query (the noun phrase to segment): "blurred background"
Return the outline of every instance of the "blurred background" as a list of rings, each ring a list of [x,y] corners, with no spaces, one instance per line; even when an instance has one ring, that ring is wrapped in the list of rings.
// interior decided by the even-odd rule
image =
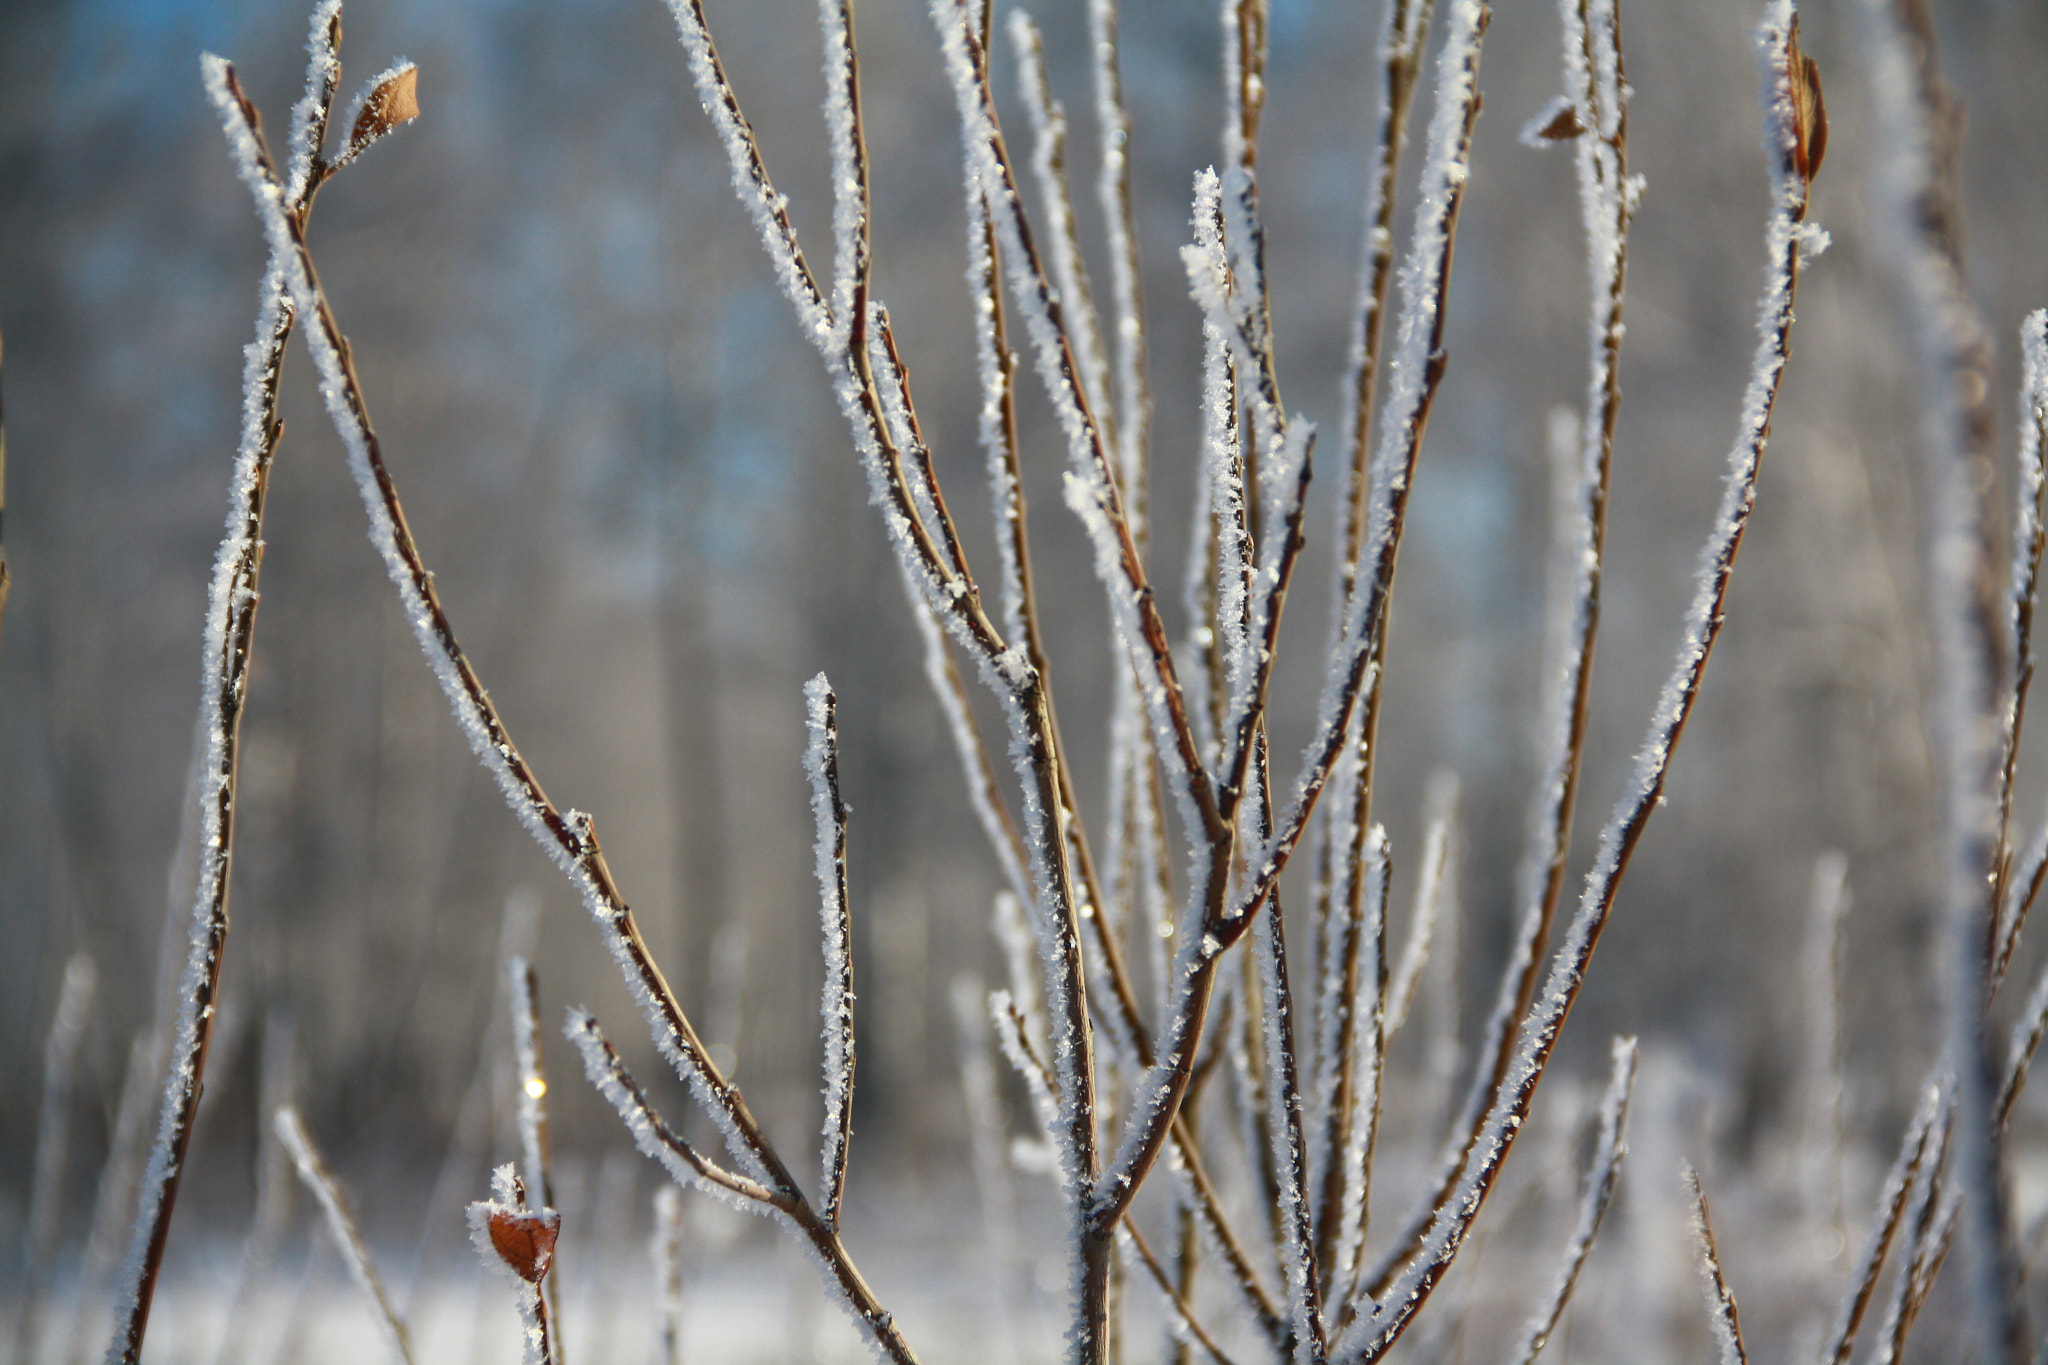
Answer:
[[[321,196],[314,245],[396,477],[454,622],[514,734],[557,802],[592,811],[649,940],[704,1034],[735,1061],[751,1105],[797,1152],[816,1128],[818,979],[801,682],[821,669],[839,693],[862,1032],[854,1216],[884,1264],[961,1233],[933,1207],[971,1185],[951,981],[994,977],[993,868],[919,668],[918,640],[814,353],[799,337],[696,105],[668,14],[651,0],[354,0],[346,12],[345,91],[401,53],[419,62],[422,115]],[[0,330],[6,335],[7,557],[14,585],[0,638],[0,1284],[30,1282],[30,1203],[45,1046],[67,965],[90,955],[98,985],[79,1033],[54,1258],[36,1267],[85,1321],[123,1236],[123,1095],[155,1084],[131,1063],[183,952],[203,592],[223,513],[262,248],[198,79],[198,53],[235,61],[276,139],[298,94],[306,15],[295,5],[197,0],[16,0],[0,8]],[[1828,1314],[1850,1243],[1939,1047],[1912,384],[1869,227],[1873,160],[1853,5],[1817,3],[1802,33],[1825,78],[1833,137],[1813,212],[1834,246],[1805,274],[1793,359],[1728,622],[1672,779],[1565,1042],[1560,1090],[1598,1085],[1608,1035],[1640,1033],[1647,1113],[1624,1196],[1658,1238],[1682,1150],[1731,1210],[1720,1230],[1754,1332],[1782,1343]],[[463,746],[364,536],[360,505],[295,343],[273,478],[221,1020],[159,1312],[161,1359],[214,1359],[216,1303],[257,1207],[258,1100],[268,1040],[396,1280],[460,1271],[460,1202],[483,1195],[483,1167],[510,1156],[500,953],[530,951],[539,970],[565,1197],[607,1230],[621,1264],[638,1256],[654,1174],[628,1152],[551,1028],[562,1007],[585,1003],[609,1023],[644,1077],[658,1070],[596,934]],[[1530,151],[1515,133],[1559,87],[1557,17],[1546,6],[1500,5],[1486,49],[1485,102],[1451,296],[1449,367],[1418,476],[1394,608],[1379,806],[1395,855],[1399,906],[1411,895],[1429,773],[1460,779],[1465,821],[1459,924],[1430,984],[1443,1038],[1470,1039],[1501,953],[1532,776],[1546,554],[1549,414],[1581,400],[1587,326],[1576,192],[1568,153]],[[1580,825],[1586,847],[1618,789],[1677,638],[1754,341],[1765,203],[1751,7],[1630,0],[1624,8],[1633,166],[1648,181],[1632,247],[1604,617]],[[1307,552],[1276,678],[1275,752],[1290,764],[1307,732],[1328,613],[1339,385],[1350,331],[1377,7],[1275,0],[1261,185],[1284,391],[1325,432]],[[993,564],[974,422],[957,127],[929,20],[916,0],[871,0],[858,16],[876,190],[876,268],[953,507],[978,565]],[[1155,578],[1176,628],[1196,448],[1199,323],[1175,249],[1185,240],[1192,172],[1218,159],[1215,19],[1188,7],[1135,6],[1123,21],[1156,403]],[[2011,451],[2018,320],[2048,301],[2048,9],[2019,0],[1942,6],[1943,61],[1969,116],[1963,164],[1971,282],[1998,345],[2000,450]],[[797,0],[712,4],[710,19],[772,171],[816,259],[829,249],[814,8]],[[1106,619],[1073,518],[1058,504],[1061,455],[1043,404],[1027,385],[1028,486],[1061,713],[1097,821],[1105,782]],[[1815,1118],[1809,1083],[1819,1003],[1806,966],[1815,859],[1846,854],[1846,1138],[1820,1235],[1787,1237],[1816,1191],[1795,1158]],[[1611,1289],[1673,1276],[1670,1311],[1615,1307],[1630,1341],[1655,1352],[1703,1331],[1675,1224],[1662,1259],[1614,1268]],[[1093,184],[1079,0],[1042,5],[1055,87],[1073,114],[1077,186]],[[2028,1109],[2014,1167],[2029,1226],[2048,1203],[2041,1112]],[[2048,798],[2038,744],[2022,764],[2017,820],[2030,835]],[[1014,1254],[1027,1270],[1053,1243],[1026,1228]],[[1092,191],[1081,234],[1105,278]],[[827,1310],[817,1351],[852,1344]]]

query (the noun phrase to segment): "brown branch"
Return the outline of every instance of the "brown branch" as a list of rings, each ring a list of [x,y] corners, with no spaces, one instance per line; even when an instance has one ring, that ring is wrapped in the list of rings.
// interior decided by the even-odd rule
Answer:
[[[135,1278],[120,1289],[126,1300],[111,1355],[129,1365],[139,1360],[204,1081],[228,930],[241,718],[247,698],[263,547],[262,524],[270,468],[284,430],[276,402],[283,353],[295,321],[295,310],[278,292],[284,252],[272,243],[260,295],[255,341],[245,355],[241,439],[231,479],[227,532],[215,562],[209,589],[200,713],[208,748],[200,784],[199,877],[192,913],[191,945],[177,1004],[157,1137],[141,1187],[139,1209],[128,1260]],[[302,226],[310,209],[309,168],[319,157],[318,141],[338,80],[339,6],[329,5],[315,11],[305,97],[312,111],[312,129],[296,148],[290,171],[300,193],[279,201],[278,212]],[[223,118],[240,118],[259,140],[260,123],[253,108],[232,89],[234,110],[222,109]],[[5,555],[0,553],[0,608],[5,606]],[[0,480],[4,480],[4,427],[0,427]]]

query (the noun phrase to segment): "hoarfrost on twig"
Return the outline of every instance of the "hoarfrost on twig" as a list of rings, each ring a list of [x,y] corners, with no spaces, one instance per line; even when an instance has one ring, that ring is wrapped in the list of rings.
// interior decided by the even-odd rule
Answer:
[[[1697,1172],[1688,1164],[1681,1170],[1690,1198],[1691,1231],[1695,1239],[1705,1295],[1722,1365],[1746,1365],[1747,1357],[1741,1337],[1737,1304],[1723,1273],[1709,1219],[1708,1207]]]
[[[303,1184],[313,1194],[322,1211],[324,1223],[360,1287],[372,1298],[390,1345],[397,1357],[411,1365],[413,1355],[406,1326],[399,1318],[377,1274],[371,1255],[339,1186],[326,1165],[294,1106],[284,1105],[272,1115],[274,1130],[292,1159]]]
[[[815,871],[819,886],[825,973],[821,1004],[823,1021],[825,1106],[822,1155],[821,1218],[836,1231],[845,1184],[852,1118],[852,1086],[855,1058],[853,1026],[853,967],[845,857],[847,810],[840,797],[837,754],[836,699],[823,672],[806,683],[805,696],[809,737],[804,764],[812,789],[811,801],[815,825]]]

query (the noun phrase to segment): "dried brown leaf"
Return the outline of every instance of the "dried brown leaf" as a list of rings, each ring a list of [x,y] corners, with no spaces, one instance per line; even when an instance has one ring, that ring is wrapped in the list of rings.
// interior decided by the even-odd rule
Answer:
[[[1786,52],[1787,72],[1793,103],[1794,166],[1801,177],[1810,182],[1817,174],[1827,146],[1828,130],[1820,77],[1816,63],[1802,52],[1799,42],[1798,19],[1795,13],[1789,26]]]
[[[1557,110],[1548,122],[1533,131],[1535,137],[1550,141],[1566,141],[1578,137],[1587,130],[1580,120],[1575,106],[1567,104]]]
[[[350,153],[358,151],[400,126],[419,116],[420,110],[417,98],[417,66],[406,65],[393,73],[377,85],[364,100],[349,136]]]
[[[492,1246],[510,1269],[525,1282],[538,1285],[550,1268],[559,1233],[560,1217],[552,1210],[533,1211],[496,1206],[489,1211],[487,1225]]]

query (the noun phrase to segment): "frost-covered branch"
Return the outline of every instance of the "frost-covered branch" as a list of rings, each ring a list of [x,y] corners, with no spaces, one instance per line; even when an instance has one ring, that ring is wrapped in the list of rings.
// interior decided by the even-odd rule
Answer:
[[[1369,1224],[1372,1175],[1384,1098],[1385,1063],[1390,1021],[1386,953],[1386,916],[1392,867],[1384,828],[1376,825],[1364,838],[1365,861],[1355,874],[1363,885],[1341,897],[1354,908],[1340,942],[1325,964],[1324,1003],[1317,1013],[1330,1080],[1331,1096],[1323,1105],[1322,1223],[1318,1235],[1319,1252],[1329,1286],[1347,1286],[1359,1265]]]
[[[544,1201],[538,1208],[529,1205],[524,1184],[509,1163],[497,1167],[492,1176],[492,1200],[470,1203],[466,1211],[473,1246],[486,1265],[504,1274],[515,1283],[522,1326],[522,1365],[555,1365],[560,1358],[548,1276],[554,1265],[561,1223],[560,1214]]]
[[[1661,692],[1627,788],[1607,822],[1573,919],[1518,1035],[1515,1056],[1460,1164],[1459,1178],[1436,1207],[1419,1244],[1398,1247],[1389,1269],[1368,1279],[1374,1311],[1353,1326],[1347,1360],[1376,1361],[1405,1329],[1450,1264],[1512,1147],[1570,1010],[1577,998],[1630,859],[1663,793],[1674,751],[1689,718],[1724,618],[1723,605],[1750,513],[1774,407],[1788,359],[1798,267],[1818,242],[1805,223],[1809,187],[1804,162],[1792,154],[1798,136],[1793,90],[1798,63],[1789,0],[1775,0],[1760,35],[1766,82],[1766,149],[1771,161],[1773,200],[1766,226],[1766,275],[1758,322],[1759,337],[1716,516],[1703,548],[1693,601],[1685,614],[1678,656]]]
[[[854,1322],[880,1359],[914,1365],[916,1357],[845,1251],[839,1237],[793,1184],[774,1186],[725,1169],[699,1153],[661,1118],[588,1012],[570,1010],[564,1032],[581,1056],[590,1082],[614,1107],[642,1154],[660,1163],[677,1184],[704,1190],[741,1209],[780,1220],[806,1242],[830,1296]]]
[[[657,1047],[718,1125],[728,1149],[810,1242],[827,1279],[870,1340],[893,1360],[914,1359],[888,1314],[877,1305],[832,1231],[805,1202],[796,1183],[739,1093],[712,1060],[651,955],[608,867],[591,818],[581,811],[562,811],[550,801],[516,746],[459,642],[408,526],[372,423],[348,345],[316,276],[301,220],[284,211],[281,191],[254,110],[241,95],[231,67],[215,58],[208,67],[208,87],[227,124],[230,141],[295,308],[315,320],[308,337],[330,416],[345,446],[370,520],[371,539],[383,558],[420,645],[476,754],[528,831],[563,871],[597,921],[627,984],[639,1000]]]
[[[1531,124],[1524,141],[1572,143],[1589,267],[1589,355],[1583,419],[1570,425],[1579,440],[1567,473],[1553,464],[1569,492],[1558,503],[1570,510],[1554,530],[1561,572],[1554,588],[1539,762],[1542,774],[1531,804],[1526,844],[1516,889],[1517,921],[1494,1002],[1476,1050],[1474,1069],[1437,1176],[1397,1246],[1411,1247],[1454,1182],[1458,1169],[1512,1063],[1518,1026],[1534,998],[1566,880],[1590,699],[1591,666],[1599,625],[1609,481],[1621,398],[1619,377],[1628,232],[1642,183],[1627,170],[1627,85],[1622,58],[1619,9],[1615,0],[1560,0],[1566,93]]]
[[[1083,523],[1095,552],[1095,568],[1109,598],[1112,618],[1137,671],[1147,679],[1143,689],[1161,750],[1176,756],[1169,768],[1198,813],[1203,834],[1214,840],[1223,829],[1211,784],[1194,742],[1164,625],[1125,515],[1109,453],[1080,385],[1062,304],[1041,265],[996,118],[985,53],[965,0],[933,0],[932,6],[964,130],[970,174],[982,191],[1019,312],[1024,320],[1042,382],[1066,439],[1069,457],[1067,500]]]
[[[1682,1178],[1690,1197],[1690,1216],[1707,1304],[1722,1365],[1746,1365],[1747,1357],[1741,1335],[1737,1303],[1724,1275],[1710,1224],[1708,1205],[1697,1172],[1688,1164],[1683,1168]]]
[[[514,1048],[517,1122],[521,1146],[524,1187],[534,1190],[542,1207],[553,1208],[555,1200],[552,1176],[552,1154],[547,1115],[548,1084],[541,1054],[537,975],[528,961],[516,954],[505,964]],[[559,1333],[559,1277],[535,1288],[545,1300],[544,1311]],[[563,1355],[557,1342],[549,1358],[558,1365]]]
[[[852,1086],[855,1058],[853,1019],[853,966],[845,855],[847,811],[839,790],[835,696],[822,672],[805,685],[809,740],[805,757],[815,828],[815,870],[819,884],[825,975],[821,1005],[824,1033],[824,1118],[821,1191],[823,1220],[836,1231],[844,1192],[852,1117]]]
[[[1472,129],[1479,110],[1477,75],[1488,10],[1481,0],[1451,0],[1423,176],[1423,189],[1402,281],[1402,310],[1395,349],[1388,362],[1387,397],[1373,459],[1362,574],[1342,607],[1342,623],[1317,705],[1315,734],[1306,750],[1303,771],[1265,847],[1250,854],[1250,872],[1237,891],[1227,919],[1237,922],[1252,913],[1271,890],[1304,831],[1315,804],[1345,744],[1351,712],[1365,682],[1383,624],[1416,459],[1432,402],[1447,363],[1444,335],[1452,250],[1470,166]]]
[[[413,1355],[409,1335],[381,1282],[366,1244],[339,1185],[328,1168],[295,1107],[287,1104],[273,1113],[273,1128],[292,1160],[302,1182],[313,1195],[321,1208],[324,1222],[358,1284],[373,1301],[393,1352],[408,1365],[412,1365]]]
[[[2010,830],[2013,781],[2028,691],[2036,664],[2033,630],[2044,546],[2048,546],[2048,529],[2044,529],[2043,502],[2048,493],[2048,477],[2044,477],[2044,451],[2048,451],[2048,308],[2029,313],[2020,330],[2022,373],[2016,470],[2018,487],[2009,587],[2009,626],[2013,655],[2013,677],[2005,711],[2002,737],[2003,761],[2000,790],[2000,916],[1991,973],[1992,989],[2003,981],[2047,858],[2030,858],[2029,876],[2017,886],[2009,878],[2012,854]],[[2048,851],[2048,837],[2037,845]]]
[[[1637,1051],[1635,1038],[1616,1038],[1612,1044],[1610,1080],[1602,1101],[1593,1157],[1586,1174],[1574,1231],[1555,1280],[1541,1308],[1533,1316],[1510,1360],[1515,1365],[1532,1365],[1545,1346],[1567,1306],[1612,1197],[1626,1150],[1626,1120],[1636,1071]]]
[[[1052,97],[1045,70],[1043,40],[1029,14],[1021,9],[1010,11],[1010,38],[1017,55],[1018,82],[1033,134],[1031,166],[1046,219],[1045,237],[1053,282],[1066,323],[1076,365],[1075,378],[1107,447],[1114,451],[1118,441],[1112,420],[1109,364],[1081,250],[1066,165],[1067,120],[1063,106]],[[1122,468],[1113,466],[1115,479],[1122,485]]]
[[[1096,192],[1107,237],[1115,336],[1114,381],[1116,407],[1117,464],[1127,520],[1141,553],[1147,541],[1149,494],[1147,475],[1152,414],[1146,334],[1131,186],[1131,119],[1125,107],[1119,65],[1118,23],[1115,0],[1088,0],[1089,42],[1100,159]]]
[[[1848,1365],[1857,1334],[1873,1298],[1885,1260],[1900,1233],[1907,1210],[1908,1196],[1921,1181],[1930,1139],[1943,1108],[1944,1086],[1930,1085],[1924,1090],[1922,1100],[1907,1128],[1899,1150],[1882,1186],[1872,1231],[1850,1281],[1848,1292],[1819,1359],[1822,1365]]]
[[[2004,857],[2002,731],[2017,737],[2019,691],[2009,689],[1988,511],[1976,471],[1989,463],[1995,426],[1990,404],[1990,342],[1963,275],[1957,134],[1961,122],[1940,71],[1931,10],[1914,0],[1867,0],[1867,71],[1880,135],[1891,150],[1879,174],[1879,237],[1899,285],[1919,378],[1928,607],[1935,662],[1929,729],[1938,781],[1943,873],[1942,912],[1948,970],[1946,1043],[1956,1080],[1953,1176],[1960,1197],[1974,1354],[1988,1365],[2012,1365],[2030,1352],[2003,1177],[1987,1014],[1999,926],[1997,889]]]
[[[226,530],[210,578],[203,642],[200,723],[206,746],[199,782],[198,877],[155,1140],[143,1178],[139,1207],[121,1280],[118,1335],[108,1348],[107,1360],[132,1365],[139,1359],[204,1078],[227,936],[242,715],[247,699],[263,546],[262,528],[269,473],[284,427],[277,408],[282,357],[297,317],[283,285],[288,250],[273,241],[259,289],[254,341],[244,351],[240,435],[232,469]],[[303,226],[317,180],[327,174],[320,145],[339,78],[340,2],[323,0],[311,17],[304,93],[296,109],[285,190],[274,190],[273,214]],[[255,111],[237,101],[233,108],[216,98],[232,141],[243,117],[254,127]],[[4,445],[0,445],[0,480],[4,480]],[[204,61],[210,77],[218,59]]]

